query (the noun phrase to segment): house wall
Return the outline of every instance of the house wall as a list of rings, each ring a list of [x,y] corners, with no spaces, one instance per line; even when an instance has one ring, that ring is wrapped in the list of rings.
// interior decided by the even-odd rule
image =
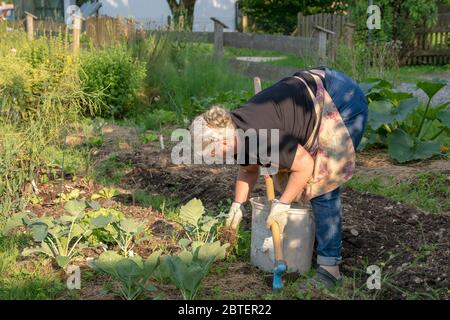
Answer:
[[[166,0],[101,0],[102,4],[100,11],[101,15],[115,16],[132,17],[136,20],[145,24],[146,27],[151,29],[166,26],[167,24],[167,17],[172,14]],[[213,23],[209,17],[216,17],[230,27],[230,31],[234,31],[235,27],[235,4],[236,0],[197,0],[194,13],[194,31],[213,31]]]

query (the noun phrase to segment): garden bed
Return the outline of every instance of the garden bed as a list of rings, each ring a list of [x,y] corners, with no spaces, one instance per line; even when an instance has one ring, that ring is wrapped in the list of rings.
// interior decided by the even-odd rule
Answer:
[[[302,293],[295,288],[305,277],[290,277],[285,292],[275,296],[271,293],[270,276],[258,270],[250,264],[248,256],[233,257],[215,264],[204,282],[198,298],[216,299],[295,298],[375,298],[394,299],[417,298],[448,298],[450,248],[450,217],[446,214],[430,214],[420,209],[377,195],[345,188],[343,192],[343,271],[347,278],[343,288],[334,293],[314,292]],[[133,195],[137,190],[153,195],[163,195],[168,198],[177,199],[183,204],[194,198],[201,199],[208,210],[218,213],[226,209],[228,200],[232,196],[237,168],[233,166],[173,165],[170,161],[170,151],[160,151],[156,145],[150,143],[139,148],[123,150],[117,154],[117,161],[131,166],[120,180],[120,194],[111,199],[99,201],[103,207],[114,208],[145,223],[152,235],[151,239],[140,244],[135,249],[136,254],[145,257],[158,248],[164,248],[165,252],[174,253],[178,251],[177,240],[183,236],[183,228],[168,215],[164,215],[159,208],[152,208],[139,203]],[[92,276],[84,260],[79,260],[80,264],[87,274],[77,298],[84,299],[117,299],[107,288],[115,285],[103,276]],[[61,190],[59,180],[43,188],[43,203],[29,206],[30,210],[40,215],[59,215],[63,209],[61,205],[51,205]],[[370,264],[382,267],[382,290],[369,291],[366,287],[366,269]],[[83,196],[88,198],[103,187],[97,183],[87,183],[82,179],[71,181],[66,180],[64,192],[79,188]],[[178,290],[171,284],[158,284],[159,294],[168,299],[179,298]],[[249,215],[244,218],[243,231],[251,229],[251,219]],[[260,182],[255,189],[254,195],[264,195],[264,185]],[[95,258],[101,251],[92,250],[88,255]],[[368,160],[360,156],[359,163],[364,165]],[[106,152],[100,152],[103,160]],[[64,295],[60,298],[71,298]]]

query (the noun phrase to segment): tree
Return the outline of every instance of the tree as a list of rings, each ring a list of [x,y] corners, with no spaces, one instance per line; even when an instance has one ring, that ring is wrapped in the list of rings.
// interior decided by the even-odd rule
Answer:
[[[196,0],[166,0],[169,6],[175,23],[178,23],[181,16],[185,17],[184,18],[185,27],[187,27],[190,31],[193,28],[194,12]]]
[[[302,12],[305,15],[326,12],[336,12],[342,8],[341,2],[334,0],[238,0],[238,4],[241,11],[249,17],[256,30],[252,30],[270,33],[291,34],[295,29],[297,25],[297,18],[298,12]]]
[[[385,41],[395,41],[399,40],[404,43],[408,43],[414,35],[418,27],[429,27],[434,25],[437,21],[438,6],[442,4],[450,6],[450,0],[378,0],[373,2],[381,8],[381,29],[372,31],[374,39]],[[351,0],[346,2],[348,6],[348,11],[351,13],[352,21],[357,24],[357,28],[361,36],[366,37],[368,31],[366,26],[367,12],[367,1],[363,0]]]

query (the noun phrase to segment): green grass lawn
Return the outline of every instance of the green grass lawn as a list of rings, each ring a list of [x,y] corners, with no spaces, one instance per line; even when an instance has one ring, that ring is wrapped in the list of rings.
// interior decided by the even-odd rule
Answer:
[[[275,51],[249,49],[247,48],[240,48],[224,47],[224,56],[230,59],[238,57],[282,57],[282,59],[278,60],[263,62],[272,65],[304,69],[317,66],[317,62],[314,58],[305,56],[299,56],[292,54],[288,54]],[[403,82],[410,82],[412,83],[429,78],[450,78],[450,65],[439,65],[435,66],[431,65],[420,65],[418,66],[404,66],[397,70],[386,70],[384,77],[386,80],[393,81],[396,83]],[[213,44],[198,43],[196,45],[198,49],[205,53],[213,53]],[[335,67],[339,70],[346,73],[350,72],[347,70],[340,70],[339,67]],[[367,76],[371,77],[369,69]],[[339,61],[333,64],[339,65]]]
[[[450,185],[447,175],[438,173],[420,173],[410,179],[402,181],[395,181],[394,177],[387,179],[382,179],[378,177],[370,178],[364,178],[356,176],[347,182],[344,186],[360,191],[368,192],[381,195],[422,209],[428,212],[439,214],[450,214]]]

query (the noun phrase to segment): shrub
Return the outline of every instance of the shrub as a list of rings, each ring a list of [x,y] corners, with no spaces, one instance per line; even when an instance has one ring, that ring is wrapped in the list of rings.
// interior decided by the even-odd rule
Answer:
[[[146,71],[145,64],[141,62],[134,60],[130,52],[121,47],[117,47],[101,51],[94,51],[86,53],[81,57],[81,68],[80,77],[83,86],[83,90],[87,93],[94,93],[101,92],[103,105],[100,112],[104,116],[122,117],[131,110],[136,100],[137,94],[143,83]]]

